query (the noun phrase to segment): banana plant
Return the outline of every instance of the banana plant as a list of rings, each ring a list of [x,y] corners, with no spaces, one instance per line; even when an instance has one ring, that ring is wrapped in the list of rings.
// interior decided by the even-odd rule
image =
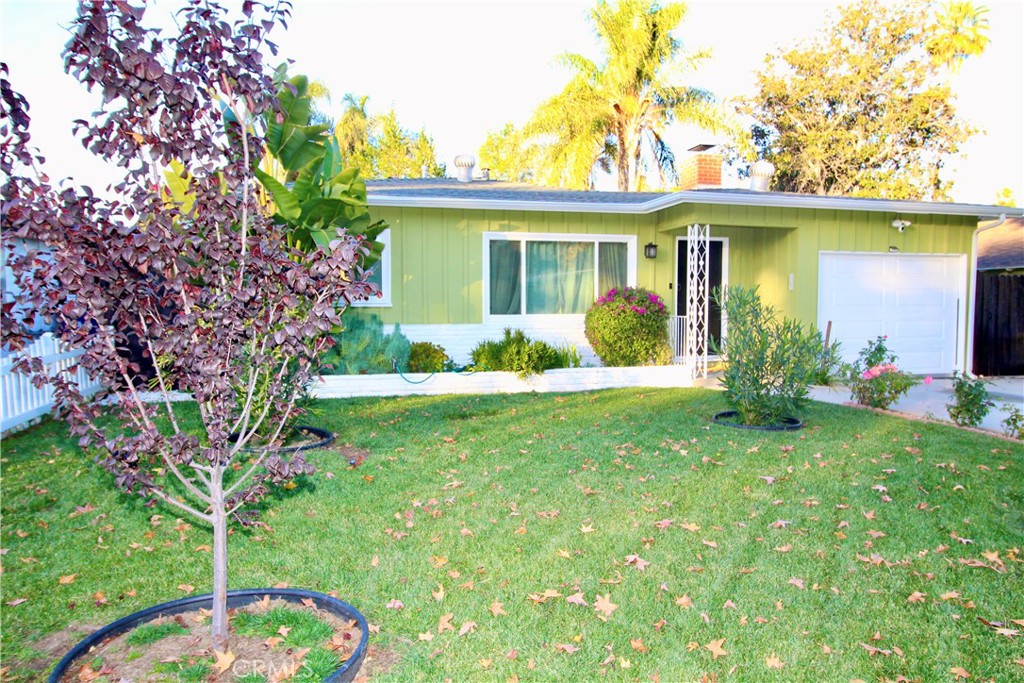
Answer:
[[[329,134],[327,125],[309,125],[312,103],[308,93],[308,78],[300,75],[284,81],[278,94],[280,109],[266,114],[266,153],[255,173],[273,207],[275,220],[286,229],[289,244],[303,251],[326,245],[334,238],[337,228],[344,228],[351,234],[360,234],[373,243],[372,252],[362,261],[362,267],[367,270],[379,261],[383,247],[376,239],[388,226],[384,221],[372,222],[368,208],[365,182],[356,168],[343,168],[343,161],[337,140]]]

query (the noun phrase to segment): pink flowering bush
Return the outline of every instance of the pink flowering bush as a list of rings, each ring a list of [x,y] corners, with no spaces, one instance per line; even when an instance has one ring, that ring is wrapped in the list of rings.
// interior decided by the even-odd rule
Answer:
[[[878,337],[861,350],[857,361],[847,370],[847,383],[855,400],[862,405],[879,408],[887,408],[920,382],[913,376],[900,370],[896,364],[896,357],[886,346],[887,337],[883,335]],[[925,384],[931,382],[931,377],[924,379]]]
[[[665,365],[671,362],[672,354],[668,341],[668,310],[659,295],[642,288],[628,287],[623,289],[613,288],[597,299],[587,312],[585,318],[585,334],[595,353],[605,366]]]

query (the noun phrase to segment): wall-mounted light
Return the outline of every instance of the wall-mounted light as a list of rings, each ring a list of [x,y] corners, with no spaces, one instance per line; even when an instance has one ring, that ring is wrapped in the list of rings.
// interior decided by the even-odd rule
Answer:
[[[907,227],[911,226],[912,224],[910,221],[901,219],[895,219],[892,223],[892,227],[898,230],[898,232],[903,233]]]
[[[646,258],[651,259],[655,259],[657,255],[657,245],[652,242],[645,245],[644,250],[644,254]]]

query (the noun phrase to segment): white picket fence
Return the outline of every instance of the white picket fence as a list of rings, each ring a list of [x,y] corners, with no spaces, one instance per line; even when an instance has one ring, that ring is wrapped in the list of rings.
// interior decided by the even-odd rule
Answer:
[[[17,356],[5,352],[0,361],[0,432],[7,432],[50,412],[54,408],[53,389],[48,384],[39,389],[35,387],[28,376],[11,371],[11,367]],[[72,371],[72,380],[76,382],[85,396],[100,390],[101,385],[90,378],[82,368],[69,369],[74,365],[74,359],[83,353],[80,349],[70,351],[63,349],[59,341],[49,333],[45,333],[25,348],[24,353],[42,359],[50,376]]]

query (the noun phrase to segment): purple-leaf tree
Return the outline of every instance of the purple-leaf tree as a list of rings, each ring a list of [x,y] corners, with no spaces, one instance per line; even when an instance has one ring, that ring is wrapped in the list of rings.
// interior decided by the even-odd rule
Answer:
[[[288,3],[243,2],[241,16],[234,21],[214,2],[191,0],[177,15],[178,32],[169,38],[144,23],[144,9],[120,0],[82,2],[64,54],[67,71],[102,96],[101,110],[75,124],[85,147],[123,169],[123,177],[102,197],[69,181],[55,185],[38,170],[40,160],[29,146],[28,102],[12,89],[3,66],[0,123],[0,168],[7,178],[3,186],[3,241],[21,293],[4,305],[3,344],[11,350],[25,348],[32,315],[51,322],[64,345],[83,351],[76,362],[106,387],[107,406],[85,399],[66,375],[48,376],[40,360],[22,356],[15,367],[39,384],[49,383],[81,446],[96,449],[101,463],[124,489],[165,503],[208,523],[213,533],[213,648],[227,652],[227,528],[230,519],[252,520],[247,514],[269,487],[311,470],[300,455],[286,461],[275,449],[296,410],[296,398],[311,379],[345,305],[377,293],[358,264],[371,248],[362,236],[340,232],[331,245],[303,254],[289,249],[255,192],[254,169],[263,152],[263,115],[274,106],[276,85],[264,63],[263,52],[275,50],[264,36],[288,17]],[[125,351],[134,337],[155,361],[158,402],[147,402]],[[203,429],[185,429],[169,396],[175,389],[193,394]],[[188,184],[188,202],[173,201],[163,176],[171,169]],[[269,440],[256,438],[257,431],[272,434]]]

